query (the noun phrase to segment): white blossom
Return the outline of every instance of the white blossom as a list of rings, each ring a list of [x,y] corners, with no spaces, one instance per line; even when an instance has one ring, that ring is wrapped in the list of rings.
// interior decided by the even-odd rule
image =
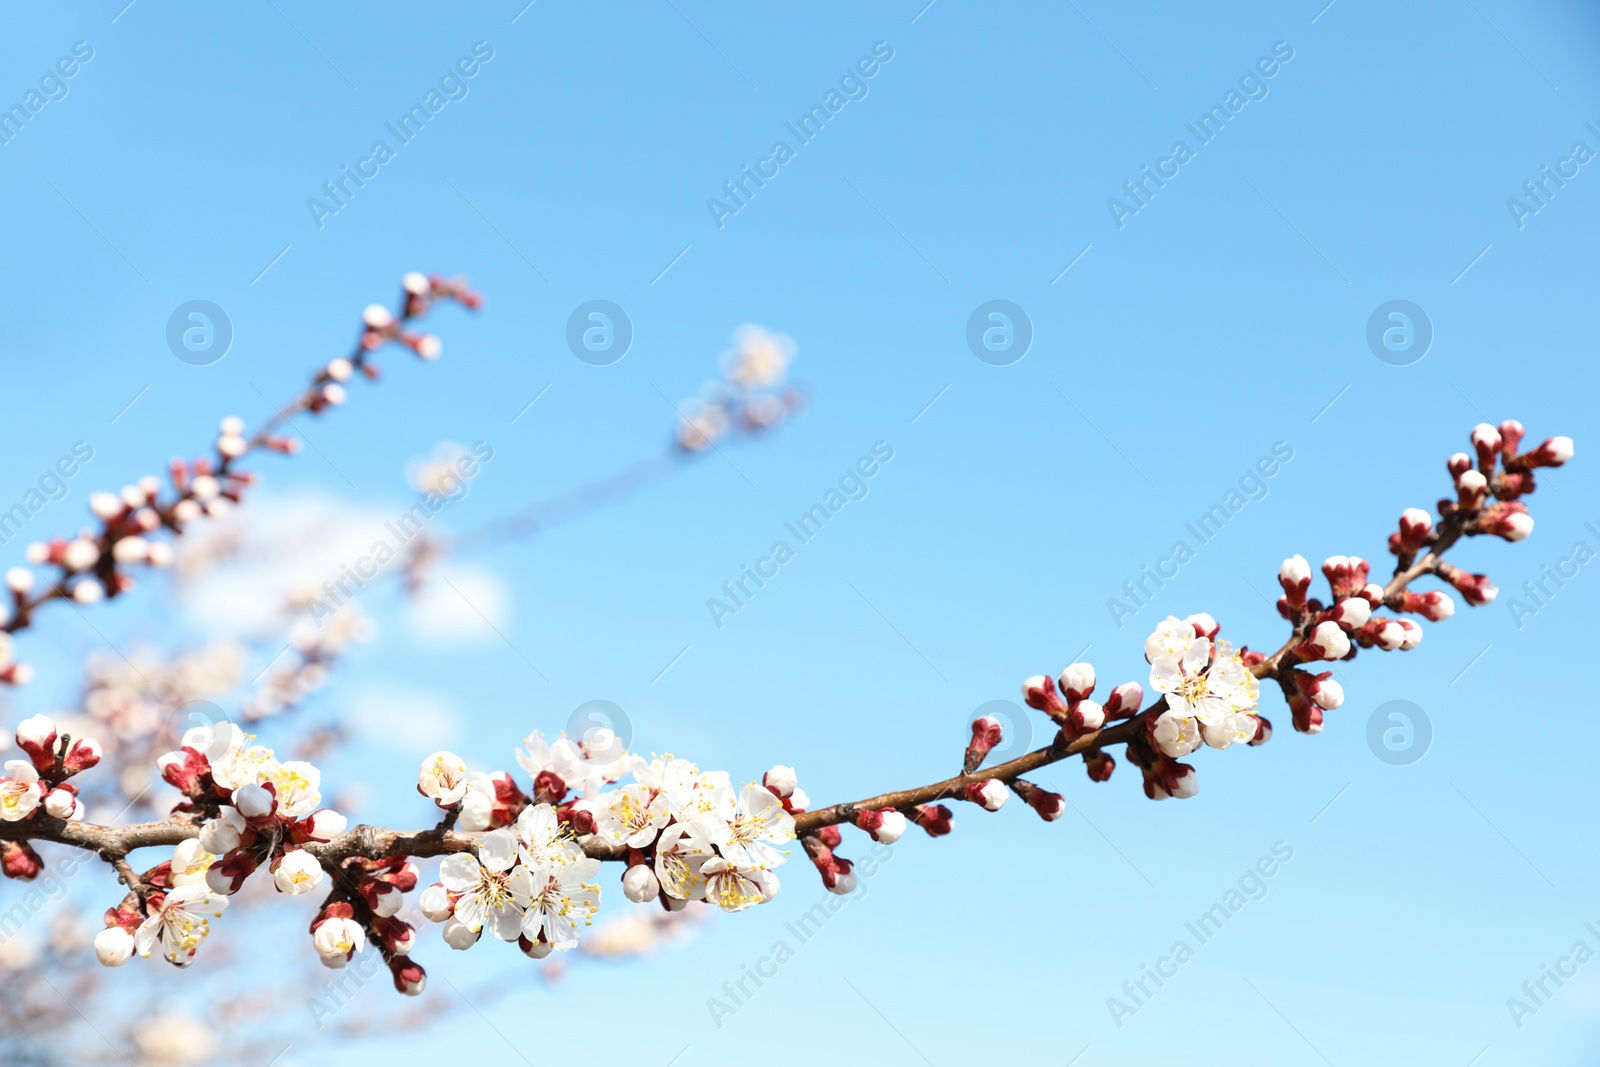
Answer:
[[[246,826],[245,818],[232,806],[221,806],[217,817],[206,821],[201,827],[198,838],[199,843],[206,851],[216,855],[224,855],[239,846],[242,833]]]
[[[319,861],[303,848],[288,852],[279,859],[274,874],[274,883],[280,892],[291,895],[298,895],[314,891],[324,882],[325,873]]]
[[[524,922],[524,911],[529,905],[533,884],[528,869],[517,864],[517,840],[508,829],[487,832],[479,841],[477,857],[470,853],[453,853],[440,864],[440,879],[445,889],[456,896],[454,918],[475,934],[487,927],[499,940],[515,940]]]
[[[466,790],[467,770],[465,762],[450,751],[440,751],[432,754],[422,762],[419,772],[418,788],[422,795],[429,797],[442,807],[449,807],[461,800]]]
[[[793,840],[795,836],[794,819],[783,809],[782,802],[768,790],[759,785],[747,784],[740,792],[735,809],[725,816],[716,811],[692,820],[701,835],[717,847],[723,858],[736,865],[747,867],[774,867],[786,862],[785,853],[773,846]]]
[[[578,944],[577,923],[590,924],[598,909],[600,889],[593,881],[600,869],[600,861],[591,857],[574,855],[565,862],[541,866],[532,873],[533,891],[531,902],[522,918],[521,934],[530,941],[542,940],[558,951],[567,951]]]
[[[167,960],[179,966],[187,966],[192,963],[198,948],[211,931],[206,916],[219,917],[227,907],[228,899],[202,886],[174,887],[157,906],[157,910],[140,924],[135,935],[137,949],[142,957],[148,957],[152,949],[159,943]]]
[[[682,900],[704,898],[705,882],[701,874],[702,865],[714,855],[711,845],[694,828],[692,824],[674,823],[663,832],[657,843],[655,853],[655,873],[663,890],[671,897]]]
[[[701,870],[706,879],[705,900],[729,912],[737,912],[766,901],[776,892],[776,878],[764,869],[738,866],[721,857],[714,857],[704,863]]]
[[[564,862],[571,856],[570,833],[558,820],[555,810],[550,804],[535,804],[524,808],[513,826],[520,862],[531,870],[553,863]]]
[[[117,967],[127,962],[132,956],[135,950],[135,938],[119,925],[103,929],[94,937],[94,946],[97,958],[102,965],[109,967]]]
[[[362,951],[366,942],[365,930],[353,919],[334,917],[319,923],[313,935],[313,946],[324,964],[332,968],[342,968],[352,955]]]
[[[650,845],[669,819],[668,801],[665,794],[656,792],[641,784],[633,784],[596,798],[600,803],[593,809],[596,816],[600,835],[616,844],[642,849]]]
[[[660,882],[648,864],[640,863],[628,868],[623,877],[623,894],[631,901],[637,903],[645,903],[658,898],[661,889]]]
[[[41,794],[37,772],[31,762],[24,760],[5,761],[6,776],[0,776],[0,820],[11,822],[19,821],[30,816],[40,804]]]

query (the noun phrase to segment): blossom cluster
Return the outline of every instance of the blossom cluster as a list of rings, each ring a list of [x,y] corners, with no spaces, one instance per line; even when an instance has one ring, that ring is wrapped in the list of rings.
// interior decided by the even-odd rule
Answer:
[[[4,761],[4,775],[0,775],[0,822],[11,823],[41,820],[80,821],[85,817],[77,785],[69,779],[101,762],[102,748],[93,738],[74,738],[59,732],[50,717],[36,715],[23,720],[15,730],[16,743],[29,758]],[[29,881],[37,877],[43,867],[42,859],[26,840],[0,840],[0,869],[8,878]]]
[[[169,962],[187,967],[210,931],[206,915],[219,916],[245,879],[259,867],[269,865],[279,892],[296,895],[317,889],[324,880],[323,867],[303,846],[310,841],[329,841],[345,830],[345,817],[320,805],[320,771],[305,761],[278,762],[271,749],[258,745],[235,724],[224,722],[211,726],[197,726],[184,733],[181,747],[158,758],[161,776],[185,796],[178,810],[203,819],[198,836],[177,844],[172,859],[141,876],[126,902],[106,912],[106,929],[96,937],[97,955],[108,966],[121,966],[136,952],[147,957],[158,944]]]
[[[656,902],[668,912],[680,911],[691,901],[704,900],[727,911],[739,911],[771,899],[780,888],[775,870],[788,859],[781,845],[795,838],[793,816],[806,801],[789,768],[774,768],[760,784],[747,784],[736,791],[725,771],[702,772],[691,762],[668,755],[649,759],[626,753],[610,730],[599,729],[577,742],[563,736],[550,744],[537,734],[528,737],[517,759],[532,781],[532,796],[522,792],[509,772],[471,773],[454,753],[434,752],[420,767],[418,790],[443,809],[458,812],[463,829],[484,831],[472,852],[455,853],[442,861],[439,880],[418,901],[425,916],[441,924],[444,941],[456,949],[470,948],[486,930],[496,939],[515,942],[533,959],[574,948],[599,908],[598,861],[578,842],[593,839],[624,859],[623,894],[636,903]]]
[[[703,452],[734,431],[752,433],[776,427],[801,407],[805,399],[796,389],[783,387],[789,365],[795,357],[795,342],[786,335],[770,333],[761,327],[747,324],[734,331],[734,347],[724,353],[721,363],[722,378],[705,384],[697,396],[679,405],[682,416],[677,433],[677,443],[684,452]]]
[[[129,891],[93,942],[99,959],[112,967],[156,950],[179,967],[191,962],[230,899],[254,873],[265,869],[281,894],[327,893],[310,926],[311,941],[323,965],[336,968],[375,946],[403,993],[420,993],[427,977],[410,958],[418,933],[397,914],[421,877],[415,859],[442,855],[438,880],[419,893],[418,906],[453,949],[468,949],[488,933],[534,958],[574,949],[599,910],[601,861],[620,861],[623,896],[670,916],[698,901],[735,913],[774,899],[789,842],[798,839],[827,890],[848,894],[857,884],[852,862],[839,854],[846,822],[881,844],[895,844],[913,824],[938,837],[954,828],[948,798],[997,812],[1013,793],[1046,822],[1063,815],[1066,798],[1020,777],[1023,772],[1080,754],[1092,781],[1107,781],[1116,766],[1106,747],[1123,742],[1151,800],[1196,796],[1195,769],[1183,760],[1202,749],[1262,745],[1273,732],[1257,707],[1263,678],[1279,683],[1299,731],[1314,734],[1346,697],[1331,668],[1367,649],[1403,652],[1419,645],[1424,624],[1451,618],[1456,602],[1444,591],[1413,592],[1412,581],[1435,575],[1473,605],[1493,600],[1493,583],[1443,562],[1442,556],[1459,538],[1486,534],[1518,541],[1533,527],[1524,502],[1537,468],[1559,466],[1573,454],[1570,439],[1554,437],[1529,453],[1519,451],[1523,428],[1510,422],[1472,432],[1477,459],[1460,452],[1447,461],[1457,496],[1440,502],[1437,518],[1415,508],[1403,513],[1390,543],[1397,565],[1387,586],[1373,581],[1368,560],[1346,554],[1327,557],[1321,568],[1328,594],[1313,593],[1313,569],[1303,556],[1292,556],[1279,568],[1279,614],[1291,625],[1287,640],[1270,655],[1220,638],[1220,625],[1207,613],[1165,618],[1144,641],[1151,705],[1140,682],[1122,682],[1097,702],[1095,668],[1083,662],[1023,682],[1023,698],[1060,728],[1049,746],[986,770],[984,764],[1004,740],[1001,721],[987,716],[973,720],[958,776],[928,786],[814,811],[792,767],[780,765],[738,788],[724,771],[703,772],[687,759],[631,755],[610,730],[592,730],[581,739],[528,737],[515,756],[525,778],[507,771],[473,772],[451,751],[434,752],[420,765],[416,788],[444,814],[434,829],[404,834],[365,827],[347,833],[345,817],[321,805],[321,773],[307,761],[282,761],[231,722],[196,727],[157,762],[163,778],[184,795],[167,822],[132,829],[161,831],[173,855],[139,876],[127,865],[114,827],[86,826],[74,776],[101,759],[96,742],[72,738],[42,715],[20,724],[16,739],[29,759],[8,761],[0,781],[0,858],[7,876],[29,879],[41,869],[28,837],[97,849],[115,864]]]
[[[13,661],[10,634],[31,624],[32,613],[46,602],[63,598],[85,606],[132,590],[134,567],[164,568],[174,561],[172,544],[155,538],[163,530],[177,537],[202,518],[219,516],[235,505],[255,479],[252,473],[236,469],[236,463],[254,450],[296,453],[300,442],[277,431],[300,411],[318,414],[345,401],[346,383],[358,372],[374,380],[379,374],[372,354],[389,343],[400,343],[426,360],[438,357],[441,346],[436,335],[411,333],[405,326],[440,300],[453,300],[475,309],[482,300],[460,280],[410,273],[402,279],[403,301],[399,316],[377,303],[364,310],[362,332],[351,357],[331,359],[316,372],[309,388],[252,434],[237,415],[221,419],[212,454],[190,460],[174,459],[167,469],[167,487],[156,475],[147,475],[115,492],[92,492],[87,503],[98,526],[83,527],[76,535],[31,543],[26,550],[27,566],[12,567],[4,575],[12,600],[9,613],[0,616],[0,683],[24,684],[32,677],[27,665]],[[54,572],[41,583],[38,567]]]

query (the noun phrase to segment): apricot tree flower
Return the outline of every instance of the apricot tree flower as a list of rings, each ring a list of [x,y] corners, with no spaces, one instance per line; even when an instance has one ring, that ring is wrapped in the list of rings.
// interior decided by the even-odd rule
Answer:
[[[41,799],[38,774],[33,764],[25,760],[11,760],[5,762],[6,776],[0,776],[0,820],[15,822],[29,817],[39,805]]]
[[[724,815],[716,811],[697,817],[692,823],[702,836],[716,846],[723,858],[738,866],[770,868],[786,863],[786,854],[773,846],[794,840],[794,818],[784,810],[782,801],[766,788],[748,783],[742,790],[732,811]]]
[[[534,870],[531,876],[532,898],[521,920],[521,935],[528,940],[550,945],[557,951],[568,951],[579,942],[577,924],[590,925],[599,905],[600,889],[593,881],[600,869],[600,861],[574,851],[565,861],[546,864]]]
[[[419,793],[433,800],[442,807],[449,807],[462,799],[467,787],[467,766],[456,754],[446,751],[438,751],[429,756],[422,762],[417,786]]]
[[[138,927],[134,937],[140,956],[147,957],[158,943],[166,959],[177,966],[185,967],[193,963],[198,948],[210,933],[208,916],[219,917],[228,905],[228,898],[211,892],[204,886],[184,885],[156,898],[149,905],[151,913]]]
[[[517,864],[517,841],[510,831],[502,829],[486,833],[479,842],[476,856],[469,852],[455,853],[445,859],[439,868],[443,888],[454,897],[454,918],[471,932],[477,933],[486,927],[499,940],[514,940],[518,937],[532,893],[533,882],[527,869]]]
[[[692,824],[676,823],[663,832],[655,847],[655,872],[661,889],[671,897],[681,900],[702,899],[705,894],[705,881],[701,874],[703,864],[714,855],[710,844],[695,829]]]

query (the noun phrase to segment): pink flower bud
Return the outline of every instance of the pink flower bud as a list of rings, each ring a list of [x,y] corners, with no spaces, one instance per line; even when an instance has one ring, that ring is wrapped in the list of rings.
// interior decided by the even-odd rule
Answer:
[[[966,784],[964,792],[965,798],[991,812],[999,810],[1006,802],[1008,791],[1004,783],[996,779],[991,778],[980,782]]]
[[[415,930],[412,925],[400,919],[389,917],[383,917],[373,924],[375,934],[388,950],[396,956],[407,956],[415,945]]]
[[[21,721],[16,728],[16,740],[18,745],[28,756],[37,769],[45,770],[54,766],[54,749],[58,734],[52,720],[45,715],[35,715]]]
[[[1460,592],[1470,606],[1480,606],[1493,602],[1499,591],[1485,574],[1470,574],[1448,563],[1441,562],[1436,573]]]
[[[1300,693],[1290,695],[1288,702],[1291,710],[1294,728],[1299,732],[1310,734],[1320,733],[1323,727],[1323,710]]]
[[[1066,805],[1064,798],[1059,794],[1044,789],[1034,784],[1018,778],[1012,784],[1012,788],[1044,821],[1055,821],[1064,813]]]
[[[1431,516],[1421,509],[1412,507],[1405,510],[1400,518],[1399,533],[1400,546],[1408,553],[1414,554],[1433,539],[1433,521]]]
[[[1334,710],[1341,706],[1344,701],[1344,693],[1341,685],[1331,677],[1331,672],[1323,672],[1313,675],[1297,670],[1294,674],[1294,680],[1299,691],[1305,698],[1323,710]]]
[[[1488,493],[1488,482],[1483,474],[1475,470],[1470,470],[1463,473],[1457,480],[1458,499],[1457,503],[1458,509],[1465,511],[1475,510],[1481,506]]]
[[[1458,452],[1451,455],[1447,461],[1447,468],[1453,481],[1463,472],[1472,468],[1473,462],[1472,458],[1463,452]]]
[[[363,897],[367,900],[375,915],[385,919],[397,913],[404,904],[404,893],[397,887],[387,882],[370,880],[362,883],[361,889]]]
[[[1136,682],[1128,682],[1114,688],[1104,707],[1104,715],[1107,722],[1129,717],[1137,713],[1142,704],[1143,696],[1142,687]]]
[[[969,773],[979,767],[990,751],[1003,740],[1003,731],[1002,724],[992,716],[982,716],[971,723],[971,739],[965,751],[963,762],[963,773]]]
[[[932,837],[946,836],[953,831],[953,810],[942,804],[938,805],[922,805],[915,808],[911,819]]]
[[[1400,650],[1408,651],[1416,647],[1423,638],[1423,629],[1416,623],[1408,619],[1396,619],[1396,623],[1405,633],[1400,645]]]
[[[1476,528],[1478,532],[1502,537],[1509,542],[1521,541],[1533,530],[1534,522],[1525,505],[1516,501],[1497,503],[1481,513],[1476,522]]]
[[[1497,429],[1487,423],[1479,423],[1472,431],[1471,442],[1477,454],[1480,471],[1486,475],[1492,472],[1502,445],[1502,439]]]
[[[1026,679],[1022,685],[1022,693],[1028,706],[1044,712],[1052,718],[1059,720],[1067,711],[1066,701],[1058,692],[1056,683],[1046,676],[1038,675]]]
[[[778,798],[785,798],[792,794],[797,786],[797,776],[793,767],[782,765],[776,765],[763,776],[763,785]]]
[[[204,756],[192,749],[185,748],[160,755],[157,760],[157,765],[163,779],[171,785],[189,796],[193,796],[200,790],[199,777],[209,771],[209,764]]]
[[[43,861],[28,843],[0,840],[0,871],[5,877],[20,881],[31,881],[37,878],[43,869]]]
[[[1296,649],[1304,659],[1338,660],[1344,658],[1350,651],[1350,641],[1338,624],[1330,621],[1324,621],[1317,625],[1306,640]]]
[[[1085,767],[1089,778],[1096,782],[1104,782],[1110,779],[1116,767],[1116,760],[1107,753],[1099,750],[1093,750],[1084,754]]]
[[[225,856],[213,863],[206,871],[206,884],[212,891],[224,895],[231,895],[238,892],[244,881],[257,869],[258,861],[246,851],[236,851]]]
[[[1574,455],[1574,443],[1569,436],[1556,436],[1548,439],[1525,458],[1530,467],[1558,467],[1563,465]]]
[[[863,809],[856,812],[854,824],[867,833],[876,841],[887,844],[892,844],[899,840],[907,827],[906,817],[894,809],[873,810]]]
[[[1329,557],[1322,566],[1322,571],[1330,586],[1334,600],[1340,600],[1355,596],[1366,582],[1369,572],[1369,564],[1363,558],[1341,555]]]
[[[1184,621],[1193,627],[1197,636],[1209,639],[1214,639],[1220,630],[1220,626],[1209,613],[1197,613],[1187,617]]]
[[[1438,622],[1453,616],[1455,605],[1453,599],[1441,591],[1432,591],[1424,593],[1405,592],[1400,609],[1422,615],[1431,621]]]
[[[1299,608],[1304,605],[1311,578],[1311,569],[1305,558],[1297,554],[1284,561],[1279,572],[1278,579],[1285,592],[1285,597],[1290,608]]]
[[[1508,463],[1516,456],[1521,441],[1525,434],[1525,427],[1518,421],[1513,419],[1502,422],[1498,429],[1501,439],[1501,455],[1503,460]]]
[[[1078,734],[1089,733],[1101,729],[1106,719],[1104,708],[1097,702],[1090,700],[1076,702],[1068,713],[1066,726],[1069,731]]]
[[[1364,646],[1374,646],[1384,651],[1399,650],[1407,634],[1398,621],[1374,616],[1358,633],[1358,638]]]
[[[1086,663],[1074,663],[1061,672],[1058,681],[1060,689],[1069,705],[1088,697],[1095,687],[1096,680],[1093,665]]]
[[[1267,718],[1258,715],[1256,737],[1247,743],[1252,746],[1258,746],[1264,744],[1272,738],[1272,724]]]
[[[441,883],[435,883],[420,894],[418,902],[419,909],[426,918],[435,923],[443,922],[453,914],[453,902]]]
[[[1339,602],[1330,613],[1331,619],[1346,630],[1360,630],[1371,618],[1372,606],[1367,599],[1361,596],[1353,596]]]
[[[69,820],[79,805],[76,796],[65,787],[59,787],[50,791],[45,797],[43,806],[48,814],[55,818],[62,820]]]
[[[417,996],[424,992],[426,985],[426,974],[424,969],[404,955],[390,959],[389,966],[392,974],[394,987],[401,993],[408,996]]]
[[[102,750],[99,742],[91,738],[85,738],[74,741],[63,760],[64,769],[70,774],[76,774],[96,766],[102,758]]]

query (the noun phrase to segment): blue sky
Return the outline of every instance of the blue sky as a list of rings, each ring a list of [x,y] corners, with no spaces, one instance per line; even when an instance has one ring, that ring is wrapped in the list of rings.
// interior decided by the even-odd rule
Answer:
[[[589,967],[547,990],[511,952],[420,950],[439,996],[501,967],[514,990],[462,1030],[407,1038],[408,1050],[563,1056],[587,1048],[602,1010],[615,1047],[650,1062],[754,1053],[774,1063],[811,1061],[793,1031],[882,1062],[958,1064],[1001,1046],[1094,1067],[1177,1055],[1202,1064],[1588,1063],[1600,1036],[1600,964],[1590,963],[1518,1029],[1505,1003],[1600,925],[1599,864],[1583,841],[1592,772],[1565,666],[1585,660],[1599,580],[1584,568],[1519,627],[1508,600],[1582,541],[1600,550],[1588,445],[1596,327],[1592,241],[1600,197],[1587,163],[1541,206],[1522,189],[1600,138],[1596,16],[1575,2],[1308,3],[1141,7],[906,2],[727,8],[693,0],[608,6],[515,0],[473,8],[142,3],[10,10],[0,40],[0,103],[18,102],[82,40],[94,53],[0,151],[7,223],[0,356],[12,402],[0,427],[0,501],[9,506],[79,440],[96,456],[28,532],[71,530],[91,488],[118,486],[206,443],[224,413],[256,419],[350,341],[357,311],[411,269],[467,273],[489,298],[481,315],[442,310],[437,366],[389,355],[384,380],[308,431],[316,447],[292,462],[263,460],[265,510],[311,493],[390,515],[409,503],[402,466],[443,440],[492,442],[497,457],[443,521],[456,529],[583,484],[654,453],[741,322],[793,335],[811,409],[769,442],[735,447],[624,503],[485,557],[505,589],[504,633],[441,646],[395,625],[392,591],[362,601],[386,626],[317,705],[324,717],[411,699],[449,712],[453,747],[479,767],[510,767],[514,740],[599,697],[626,709],[637,749],[675,752],[746,779],[786,761],[819,804],[931,780],[956,766],[964,715],[1088,649],[1105,685],[1145,676],[1141,639],[1163,614],[1210,611],[1234,640],[1275,648],[1282,625],[1263,598],[1284,555],[1364,554],[1380,567],[1395,516],[1445,493],[1444,459],[1482,419],[1577,437],[1579,461],[1542,479],[1528,542],[1465,545],[1459,562],[1496,578],[1503,600],[1435,627],[1411,654],[1365,654],[1346,668],[1348,701],[1317,738],[1295,735],[1275,695],[1262,700],[1280,732],[1265,749],[1198,754],[1199,798],[1154,806],[1126,765],[1104,786],[1063,764],[1037,776],[1075,805],[1059,823],[962,809],[954,837],[905,840],[853,901],[720,1030],[705,1004],[823,894],[798,864],[773,905],[715,923],[691,946],[639,965]],[[69,694],[71,656],[108,643],[193,636],[160,590],[93,615],[104,636],[59,611],[21,643],[45,675],[12,714],[46,710]],[[705,604],[880,440],[895,452],[856,501],[719,630]],[[1106,604],[1281,441],[1293,459],[1122,629]],[[1279,842],[1293,851],[1254,900],[1119,1029],[1106,1004]],[[372,729],[326,771],[374,790],[367,818],[418,823],[415,740]],[[492,55],[336,214],[307,207],[478,44]],[[227,357],[205,368],[178,361],[164,341],[171,311],[194,298],[222,306],[236,333]],[[594,298],[622,306],[636,334],[625,359],[596,368],[566,348],[568,315]],[[1434,739],[1420,762],[1391,767],[1367,748],[1367,719],[1391,699],[1424,708]],[[997,298],[1022,308],[1034,337],[1021,361],[996,367],[967,347],[968,316]],[[1434,334],[1424,359],[1396,367],[1367,346],[1368,318],[1393,299],[1423,308]],[[707,205],[780,142],[793,156],[734,214]],[[848,101],[809,142],[787,129],[837,87]],[[1249,100],[1207,144],[1187,128],[1233,92]],[[1176,164],[1145,204],[1129,204],[1123,184]]]

